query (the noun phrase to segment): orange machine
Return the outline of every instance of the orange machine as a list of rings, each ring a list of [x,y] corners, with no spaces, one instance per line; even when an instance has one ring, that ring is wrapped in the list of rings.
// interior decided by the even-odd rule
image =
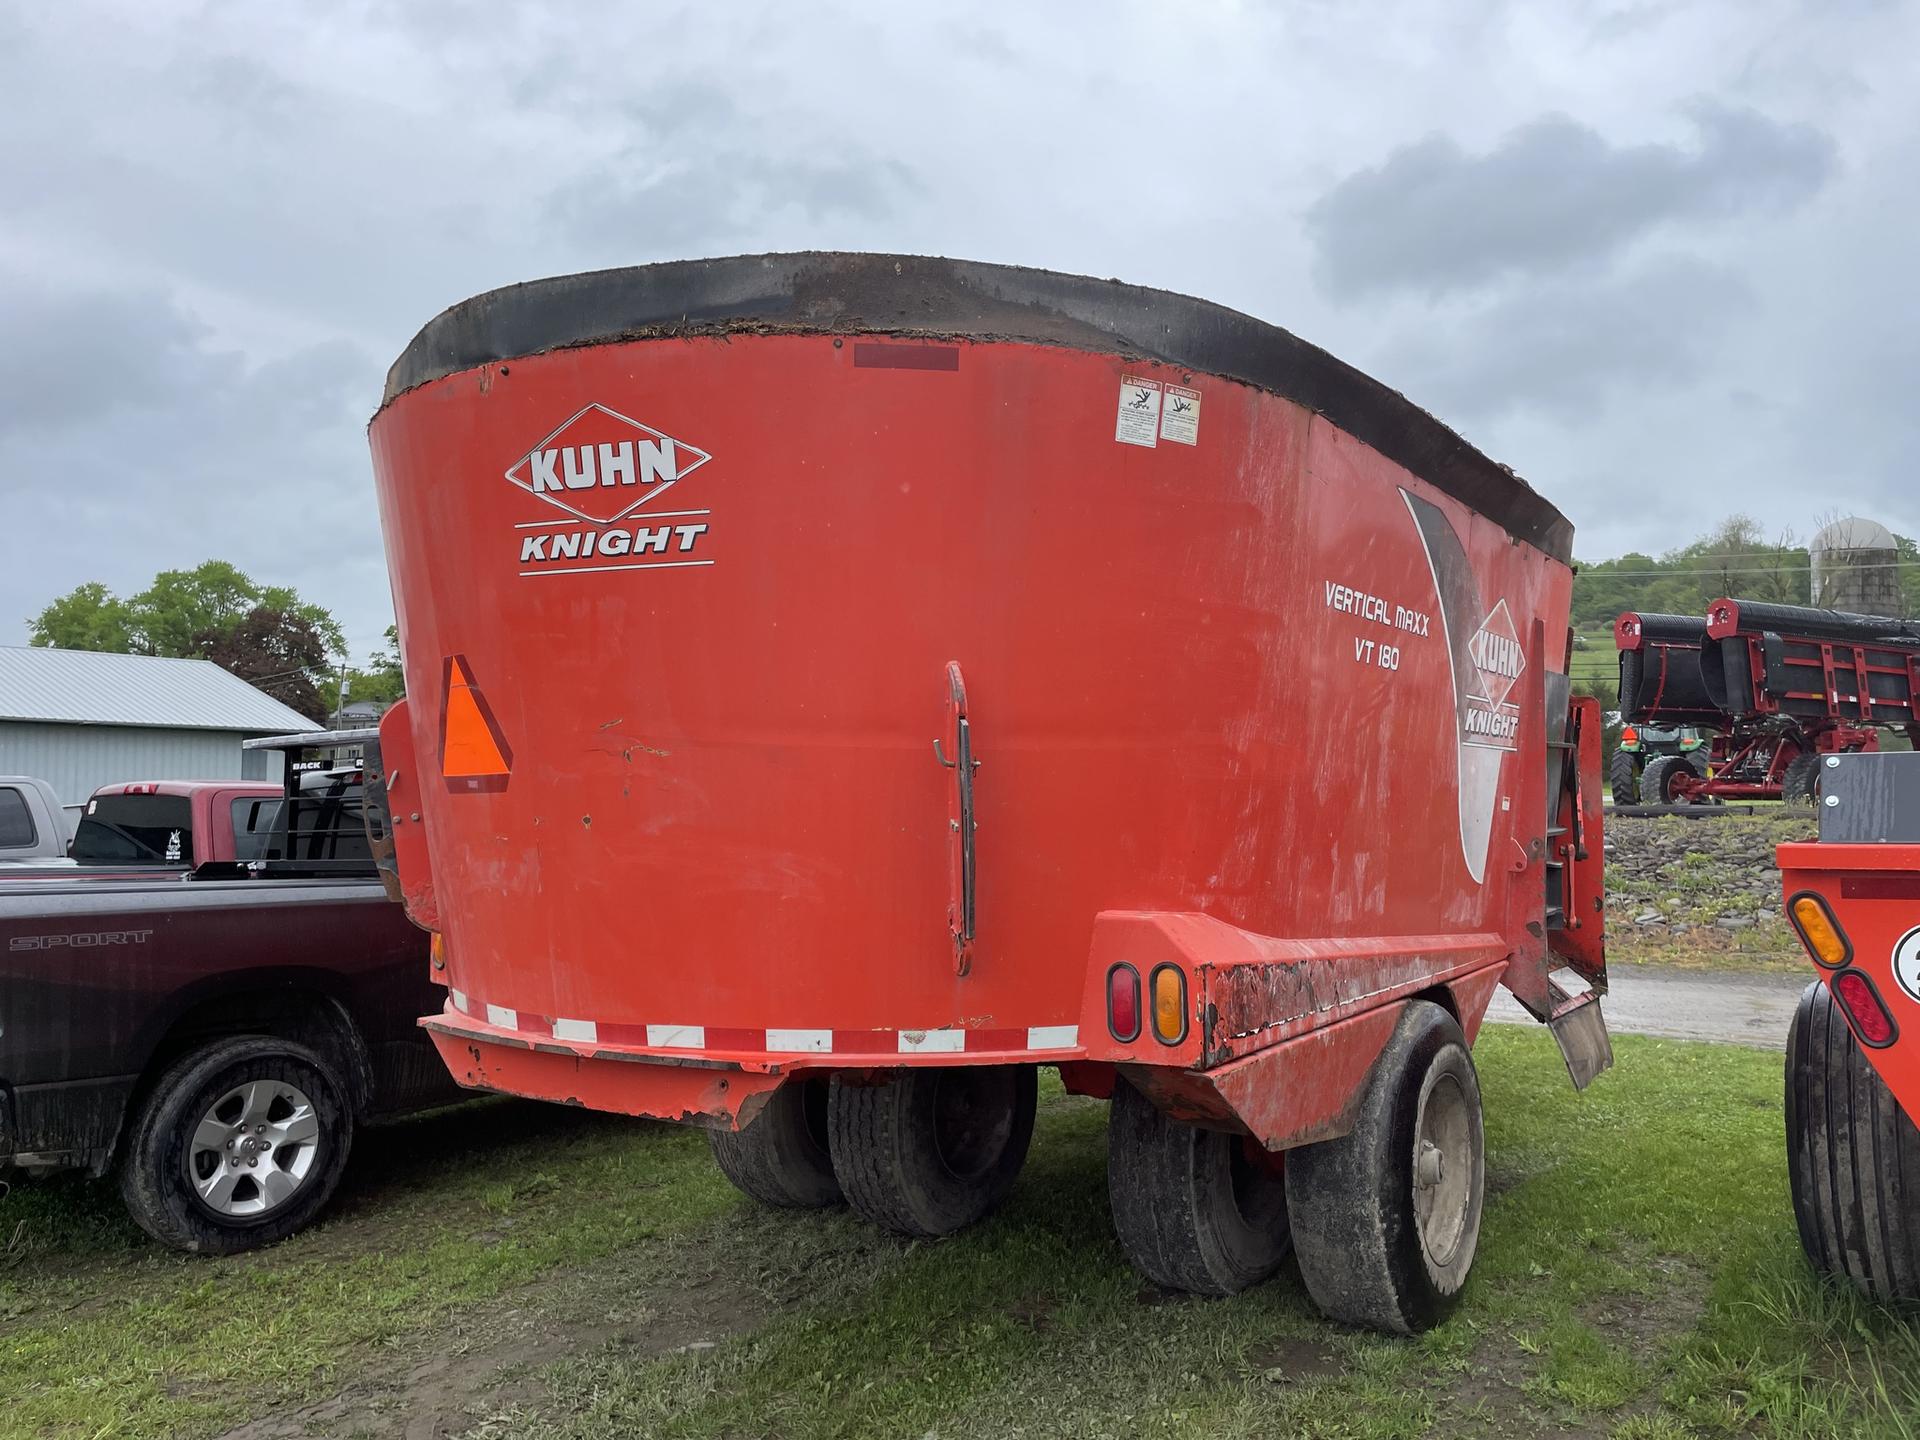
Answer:
[[[985,1214],[1014,1181],[1031,1131],[1037,1066],[1057,1066],[1070,1090],[1112,1097],[1115,1217],[1130,1254],[1162,1284],[1229,1291],[1271,1272],[1292,1237],[1315,1298],[1342,1317],[1407,1331],[1445,1311],[1471,1263],[1482,1189],[1479,1097],[1467,1048],[1500,981],[1556,1030],[1579,1084],[1603,1067],[1598,710],[1567,691],[1570,526],[1544,499],[1398,395],[1282,330],[1192,298],[1046,272],[897,256],[808,254],[655,265],[519,285],[460,304],[427,325],[394,366],[370,439],[410,697],[381,726],[394,873],[415,918],[443,934],[449,1004],[425,1023],[464,1084],[709,1126],[727,1174],[773,1204],[847,1202],[896,1231],[938,1235]]]

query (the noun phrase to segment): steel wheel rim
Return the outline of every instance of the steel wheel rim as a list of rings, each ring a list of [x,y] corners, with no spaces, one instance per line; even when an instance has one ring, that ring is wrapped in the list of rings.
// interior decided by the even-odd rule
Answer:
[[[1413,1201],[1417,1233],[1431,1267],[1444,1271],[1458,1255],[1465,1238],[1471,1212],[1475,1159],[1471,1109],[1459,1076],[1444,1071],[1430,1079],[1422,1092],[1415,1130],[1413,1165]]]
[[[940,1161],[950,1174],[961,1180],[972,1180],[990,1171],[1004,1152],[1013,1128],[1013,1081],[1004,1071],[980,1069],[941,1071],[935,1081],[933,1138]]]
[[[296,1086],[281,1080],[256,1078],[230,1088],[208,1107],[192,1132],[182,1157],[183,1176],[202,1207],[225,1219],[253,1219],[280,1209],[304,1188],[313,1173],[319,1142],[319,1121],[311,1099]]]

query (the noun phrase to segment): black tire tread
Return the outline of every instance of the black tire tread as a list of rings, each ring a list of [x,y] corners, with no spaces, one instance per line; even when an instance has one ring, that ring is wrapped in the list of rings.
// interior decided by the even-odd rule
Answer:
[[[1695,773],[1687,757],[1679,755],[1658,755],[1648,761],[1640,776],[1640,801],[1647,805],[1663,805],[1674,803],[1666,795],[1667,777],[1681,770]]]
[[[1109,1115],[1109,1201],[1116,1234],[1134,1266],[1147,1278],[1165,1289],[1215,1296],[1233,1295],[1272,1276],[1290,1251],[1291,1238],[1282,1207],[1277,1233],[1269,1236],[1249,1233],[1232,1201],[1230,1175],[1221,1173],[1232,1161],[1223,1148],[1241,1144],[1239,1136],[1201,1130],[1166,1117],[1129,1082],[1117,1081]],[[1223,1178],[1229,1187],[1225,1198],[1217,1192]]]
[[[1630,806],[1640,803],[1639,768],[1631,751],[1617,750],[1609,764],[1609,780],[1612,799],[1615,806]]]
[[[814,1142],[806,1119],[807,1086],[827,1084],[826,1080],[800,1078],[785,1083],[771,1095],[762,1111],[743,1131],[707,1131],[714,1159],[729,1181],[751,1198],[775,1208],[821,1208],[842,1202],[843,1195],[828,1153]]]
[[[1864,1055],[1826,985],[1817,979],[1803,992],[1789,1032],[1785,1090],[1790,1182],[1797,1228],[1809,1259],[1818,1272],[1848,1279],[1866,1295],[1884,1303],[1920,1302],[1920,1227],[1912,1218],[1920,1212],[1920,1128],[1906,1115]]]
[[[917,1088],[932,1082],[934,1070],[903,1070],[884,1083],[852,1083],[837,1075],[833,1081],[829,1112],[829,1147],[835,1176],[851,1209],[894,1234],[915,1238],[935,1238],[950,1234],[986,1216],[1004,1200],[1021,1170],[1032,1134],[1037,1098],[1037,1077],[1033,1066],[1017,1067],[1014,1125],[998,1167],[976,1183],[951,1188],[928,1182],[921,1119],[913,1114]]]
[[[1786,804],[1813,805],[1818,797],[1820,756],[1810,751],[1796,756],[1787,766],[1782,776],[1782,799]]]
[[[234,1254],[279,1242],[310,1223],[331,1198],[343,1172],[351,1147],[354,1119],[345,1081],[319,1054],[300,1044],[265,1035],[236,1035],[215,1040],[178,1058],[142,1098],[122,1147],[116,1182],[130,1217],[151,1237],[175,1249],[210,1255]],[[336,1133],[328,1138],[333,1153],[326,1168],[302,1195],[259,1223],[245,1226],[222,1226],[184,1203],[169,1203],[173,1183],[163,1131],[176,1100],[199,1091],[219,1070],[257,1062],[263,1067],[286,1061],[315,1072],[332,1091]]]
[[[1290,1150],[1285,1175],[1295,1253],[1306,1289],[1324,1314],[1341,1323],[1409,1336],[1438,1325],[1458,1302],[1460,1291],[1438,1294],[1419,1258],[1411,1201],[1412,1105],[1425,1072],[1451,1045],[1463,1053],[1477,1113],[1478,1084],[1463,1034],[1453,1017],[1436,1003],[1409,1001],[1369,1080],[1353,1130],[1347,1136]],[[1484,1203],[1484,1171],[1475,1192]]]

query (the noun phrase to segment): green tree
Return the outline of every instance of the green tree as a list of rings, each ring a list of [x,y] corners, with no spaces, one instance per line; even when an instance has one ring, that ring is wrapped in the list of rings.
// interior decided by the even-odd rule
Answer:
[[[98,582],[88,582],[50,603],[30,622],[33,645],[163,656],[211,659],[312,717],[324,716],[330,707],[318,701],[337,657],[345,657],[345,639],[340,625],[324,607],[303,601],[292,587],[260,585],[228,562],[208,561],[193,569],[161,571],[147,588],[128,599],[119,599]]]
[[[127,652],[136,650],[133,639],[133,621],[126,603],[114,596],[100,582],[87,582],[46,606],[31,622],[33,644],[80,650]]]
[[[398,646],[396,626],[390,625],[384,633],[385,643],[381,649],[369,654],[364,668],[351,669],[348,673],[347,698],[351,701],[371,701],[385,705],[404,697],[405,683]]]

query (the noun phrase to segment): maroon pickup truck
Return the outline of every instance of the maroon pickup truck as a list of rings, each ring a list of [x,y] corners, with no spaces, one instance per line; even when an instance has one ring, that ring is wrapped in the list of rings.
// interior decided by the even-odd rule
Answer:
[[[210,861],[248,861],[260,859],[272,835],[284,788],[272,782],[237,780],[205,781],[175,780],[115,783],[98,788],[84,806],[66,856],[0,862],[0,880],[51,878],[135,878],[181,872]]]
[[[0,1165],[37,1173],[73,1168],[116,1175],[130,1213],[154,1237],[185,1250],[228,1254],[278,1240],[304,1226],[331,1197],[359,1122],[458,1098],[459,1093],[414,1021],[441,1006],[426,934],[411,925],[374,876],[357,771],[299,776],[289,793],[249,799],[239,817],[239,848],[254,853],[246,863],[204,862],[189,870],[128,878],[33,878],[0,884]]]

